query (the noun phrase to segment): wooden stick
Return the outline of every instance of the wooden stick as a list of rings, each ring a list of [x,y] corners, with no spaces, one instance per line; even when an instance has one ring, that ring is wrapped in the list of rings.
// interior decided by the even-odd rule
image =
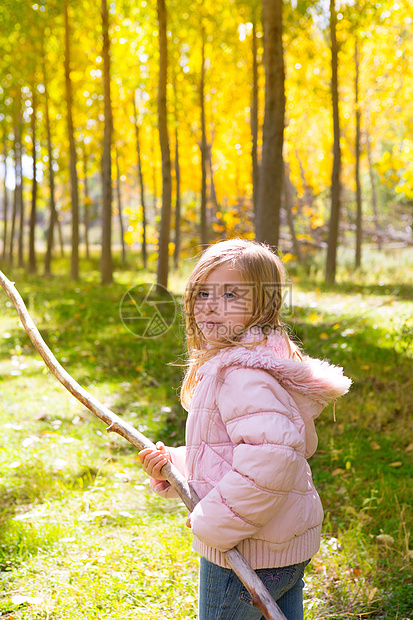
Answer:
[[[117,433],[139,449],[150,448],[155,449],[155,445],[145,436],[106,407],[77,383],[58,362],[44,341],[28,312],[23,300],[12,282],[11,283],[0,270],[0,284],[14,304],[23,327],[29,336],[34,346],[39,353],[49,369],[68,391],[88,409],[108,425],[107,431]],[[242,555],[237,549],[233,548],[224,554],[228,564],[241,580],[251,595],[253,603],[261,612],[267,620],[286,620],[284,615],[262,582]],[[168,462],[162,469],[162,473],[178,494],[191,513],[199,500],[198,496],[175,466]]]

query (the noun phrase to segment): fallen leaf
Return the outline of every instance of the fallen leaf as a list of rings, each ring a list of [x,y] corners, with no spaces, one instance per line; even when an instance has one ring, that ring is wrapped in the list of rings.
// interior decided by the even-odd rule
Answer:
[[[402,466],[404,464],[400,461],[396,461],[389,464],[390,467],[398,468]]]
[[[368,602],[371,602],[374,597],[376,593],[378,588],[376,587],[374,587],[370,592],[368,598]]]
[[[370,447],[374,450],[380,450],[381,448],[381,447],[377,442],[373,441],[370,442]]]
[[[357,512],[354,507],[349,505],[345,509],[347,513],[352,514],[357,514]]]
[[[406,453],[407,452],[413,451],[413,443],[410,443],[405,449]]]
[[[340,475],[345,473],[345,470],[341,468],[336,468],[336,469],[332,471],[332,475],[335,476]]]
[[[381,534],[376,536],[376,540],[379,544],[388,545],[393,545],[394,543],[394,539],[392,536],[385,534]]]

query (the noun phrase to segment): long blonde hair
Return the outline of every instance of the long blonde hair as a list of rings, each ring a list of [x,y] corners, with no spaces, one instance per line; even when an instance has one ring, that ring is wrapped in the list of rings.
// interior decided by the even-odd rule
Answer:
[[[188,364],[181,390],[181,401],[184,407],[188,409],[197,381],[197,371],[206,360],[212,357],[221,349],[231,346],[249,346],[246,342],[239,343],[242,333],[253,327],[261,327],[264,343],[266,339],[265,334],[277,329],[285,338],[289,347],[291,357],[301,359],[299,349],[289,338],[281,321],[280,316],[286,277],[284,265],[279,257],[266,245],[238,238],[219,242],[210,246],[203,252],[190,277],[186,288],[184,300],[186,319],[186,336],[188,356]],[[217,343],[207,343],[194,318],[194,306],[199,290],[212,271],[224,264],[239,271],[244,282],[252,285],[252,313],[242,332],[232,339]]]

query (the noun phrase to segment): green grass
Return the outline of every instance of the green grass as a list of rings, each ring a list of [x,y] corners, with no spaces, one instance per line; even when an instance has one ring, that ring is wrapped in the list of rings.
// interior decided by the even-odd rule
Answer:
[[[196,619],[197,559],[191,550],[190,531],[185,527],[186,511],[178,501],[164,502],[152,494],[138,463],[136,450],[117,435],[105,433],[105,426],[64,390],[42,363],[18,321],[15,311],[4,294],[0,298],[0,425],[2,436],[0,451],[0,618],[74,620],[117,618],[156,619]],[[335,413],[330,405],[318,420],[319,448],[310,465],[326,511],[322,547],[307,570],[305,600],[307,620],[362,618],[401,620],[413,617],[413,544],[410,537],[413,527],[411,482],[413,475],[413,320],[412,250],[382,256],[370,248],[365,254],[367,269],[350,274],[345,269],[348,259],[343,254],[336,287],[326,288],[318,265],[307,271],[290,266],[294,306],[285,318],[308,353],[342,365],[354,382],[350,394],[336,402]],[[53,278],[34,277],[2,266],[7,276],[14,280],[43,336],[69,373],[95,396],[151,438],[178,445],[183,439],[185,416],[176,396],[183,370],[182,318],[178,312],[172,328],[159,339],[139,339],[125,328],[119,316],[119,303],[124,293],[138,281],[154,281],[154,274],[118,267],[113,286],[100,287],[96,260],[82,265],[82,281],[73,283],[66,278],[67,263],[58,261]],[[170,285],[178,300],[184,286],[183,274],[173,273]]]

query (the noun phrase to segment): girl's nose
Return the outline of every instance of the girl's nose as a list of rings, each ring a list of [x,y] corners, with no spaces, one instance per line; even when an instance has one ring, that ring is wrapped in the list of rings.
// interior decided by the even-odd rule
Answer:
[[[218,304],[217,301],[212,298],[210,298],[206,301],[205,308],[206,312],[207,312],[210,314],[216,312],[218,308]]]

